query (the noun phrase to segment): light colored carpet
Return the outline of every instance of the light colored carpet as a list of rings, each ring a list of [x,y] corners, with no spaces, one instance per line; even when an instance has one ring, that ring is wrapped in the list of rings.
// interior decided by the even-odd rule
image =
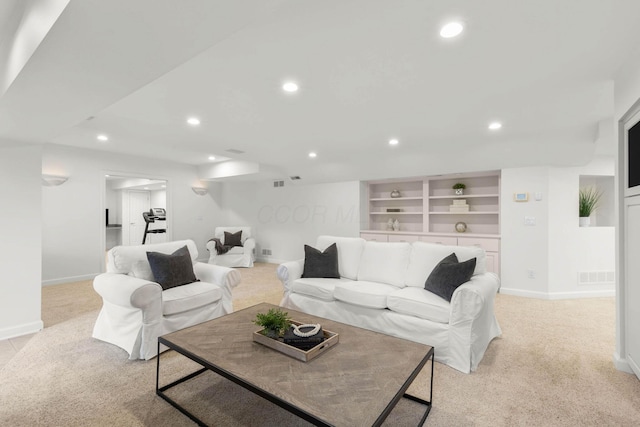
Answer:
[[[434,389],[434,407],[425,425],[434,426],[640,426],[640,382],[633,376],[615,370],[611,360],[614,349],[614,298],[547,301],[498,295],[496,310],[504,335],[493,341],[477,371],[467,376],[436,362]],[[155,395],[155,361],[128,361],[123,350],[91,338],[91,331],[100,303],[92,294],[90,282],[47,287],[43,293],[43,318],[47,327],[33,338],[0,372],[0,425],[15,426],[103,425],[122,426],[181,426],[194,425],[187,418]],[[305,424],[284,410],[213,374],[205,374],[175,389],[174,395],[210,423],[222,426],[296,426]],[[233,291],[236,310],[261,301],[279,303],[281,287],[275,276],[275,264],[257,264],[254,269],[240,269],[244,281]],[[194,364],[173,353],[162,355],[163,382],[194,370]],[[420,406],[403,400],[385,425],[416,425]],[[425,396],[427,375],[418,377],[411,392]]]

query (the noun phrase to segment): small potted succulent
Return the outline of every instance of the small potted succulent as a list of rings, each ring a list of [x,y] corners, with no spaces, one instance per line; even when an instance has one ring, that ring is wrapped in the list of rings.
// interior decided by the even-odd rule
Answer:
[[[455,195],[462,195],[464,194],[464,190],[466,187],[466,185],[462,183],[455,183],[452,188],[454,189]]]
[[[252,322],[264,328],[261,333],[269,338],[276,339],[282,335],[291,325],[291,321],[288,316],[288,312],[285,312],[277,308],[272,308],[266,313],[257,313],[256,319]]]

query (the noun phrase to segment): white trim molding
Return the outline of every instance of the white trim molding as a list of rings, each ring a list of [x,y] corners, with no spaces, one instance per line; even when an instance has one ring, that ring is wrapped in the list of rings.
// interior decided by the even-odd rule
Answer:
[[[20,336],[34,333],[38,332],[42,330],[44,326],[42,320],[33,322],[20,325],[14,326],[0,330],[0,340],[4,340]]]

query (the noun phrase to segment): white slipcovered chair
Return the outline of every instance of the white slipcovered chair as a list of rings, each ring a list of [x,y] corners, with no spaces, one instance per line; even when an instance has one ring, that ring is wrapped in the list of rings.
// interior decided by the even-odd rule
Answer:
[[[238,226],[234,227],[216,227],[214,233],[214,238],[220,239],[221,243],[225,245],[225,231],[232,234],[242,230],[241,240],[242,246],[235,246],[226,253],[219,255],[216,250],[214,241],[209,241],[206,246],[209,252],[209,263],[222,266],[231,267],[253,267],[255,258],[254,251],[256,245],[255,240],[252,236],[251,231],[251,227],[245,226]]]
[[[99,275],[93,281],[94,290],[103,298],[103,306],[94,325],[93,337],[121,347],[129,353],[129,359],[150,359],[157,355],[157,338],[162,335],[194,325],[233,312],[231,289],[238,285],[241,279],[239,272],[233,269],[195,261],[198,255],[197,247],[191,239],[157,244],[130,246],[117,246],[108,251],[107,272]],[[160,284],[155,282],[147,257],[147,252],[158,252],[164,254],[170,254],[186,245],[189,251],[195,276],[199,281],[163,290]]]

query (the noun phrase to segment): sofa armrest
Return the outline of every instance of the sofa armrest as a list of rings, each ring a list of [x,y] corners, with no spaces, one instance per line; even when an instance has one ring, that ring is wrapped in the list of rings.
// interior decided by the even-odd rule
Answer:
[[[208,263],[213,264],[214,258],[218,255],[216,250],[215,247],[215,243],[212,239],[206,243],[206,248],[209,252],[209,258]]]
[[[291,292],[291,286],[293,282],[301,277],[303,272],[304,266],[304,258],[299,260],[291,261],[280,264],[277,269],[276,272],[278,279],[282,282],[286,296]]]
[[[232,268],[199,262],[196,262],[193,266],[196,277],[202,281],[210,283],[216,284],[223,288],[227,288],[230,290],[238,285],[241,280],[241,276],[239,272]]]
[[[223,291],[222,303],[225,311],[228,314],[233,312],[232,297],[232,289],[238,285],[241,281],[241,276],[239,272],[232,268],[199,262],[194,263],[194,272],[197,278],[205,282],[218,285]]]
[[[252,237],[250,237],[246,239],[243,245],[243,246],[245,249],[245,254],[247,250],[251,252],[256,246],[256,242],[254,238]]]
[[[123,274],[109,273],[104,273],[95,277],[93,284],[94,289],[105,301],[123,307],[144,309],[156,301],[161,301],[162,295],[162,287],[157,283],[137,278]]]
[[[500,281],[497,275],[493,273],[488,272],[483,274],[473,276],[469,281],[461,285],[455,290],[451,300],[450,324],[455,324],[467,321],[472,321],[481,315],[482,311],[488,309],[492,311],[496,295],[500,285]]]

